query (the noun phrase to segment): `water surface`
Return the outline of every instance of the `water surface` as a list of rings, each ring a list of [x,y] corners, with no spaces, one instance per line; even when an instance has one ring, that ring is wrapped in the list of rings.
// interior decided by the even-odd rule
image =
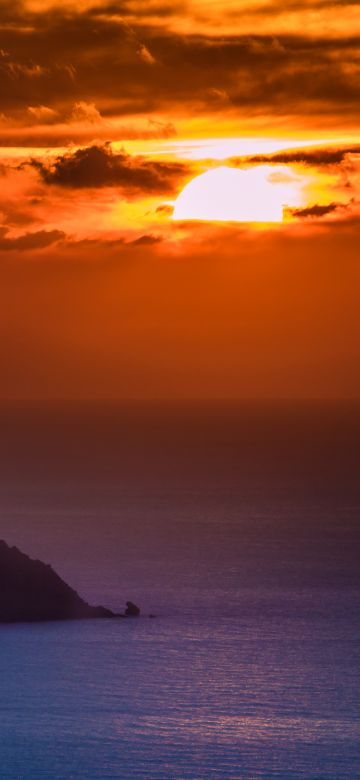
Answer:
[[[0,480],[1,538],[50,563],[90,601],[119,609],[128,597],[142,605],[143,618],[132,621],[94,621],[1,627],[0,736],[1,776],[5,778],[114,778],[143,780],[273,780],[356,780],[360,778],[359,571],[359,479],[360,408],[353,404],[220,404],[130,405],[71,404],[39,405],[5,404],[1,405]]]

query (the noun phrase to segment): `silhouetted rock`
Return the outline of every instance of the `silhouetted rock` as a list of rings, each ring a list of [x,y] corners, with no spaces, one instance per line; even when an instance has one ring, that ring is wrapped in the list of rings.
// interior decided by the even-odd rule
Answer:
[[[93,607],[88,604],[70,587],[58,576],[51,566],[30,558],[15,547],[10,548],[5,542],[0,540],[0,622],[26,622],[73,619],[100,618],[111,618],[117,616],[111,611],[101,606]]]
[[[126,604],[125,616],[128,617],[136,617],[140,615],[140,608],[130,601],[127,601]]]

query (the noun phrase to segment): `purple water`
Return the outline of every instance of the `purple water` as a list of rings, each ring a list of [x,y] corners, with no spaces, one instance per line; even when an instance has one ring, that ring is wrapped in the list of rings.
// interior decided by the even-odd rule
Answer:
[[[156,780],[273,780],[356,780],[360,778],[359,571],[359,479],[360,407],[354,404],[83,404],[1,404],[0,537],[50,564],[88,600],[118,609],[130,598],[142,606],[143,617],[133,621],[97,621],[0,627],[0,736],[1,778],[110,778]]]

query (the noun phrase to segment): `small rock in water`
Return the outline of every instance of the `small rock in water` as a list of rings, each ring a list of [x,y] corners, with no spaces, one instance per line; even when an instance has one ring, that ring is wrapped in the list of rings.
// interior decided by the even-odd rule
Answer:
[[[132,602],[127,600],[126,605],[125,615],[128,616],[132,617],[136,617],[140,615],[140,608]]]

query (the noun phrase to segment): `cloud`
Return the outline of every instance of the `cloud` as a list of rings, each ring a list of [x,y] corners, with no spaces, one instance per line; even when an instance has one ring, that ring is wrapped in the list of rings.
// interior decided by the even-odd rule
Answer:
[[[131,17],[133,22],[136,17],[141,19],[144,24],[150,21],[167,22],[174,16],[184,13],[187,8],[187,4],[182,0],[171,0],[171,2],[162,2],[158,0],[147,0],[146,4],[141,0],[125,0],[116,4],[104,0],[104,2],[89,8],[89,12],[94,16],[106,17],[111,19]]]
[[[350,204],[344,204],[335,202],[325,205],[315,204],[311,206],[303,208],[297,209],[287,209],[288,213],[299,218],[321,218],[330,214],[341,211],[342,212],[346,211],[349,207]]]
[[[319,166],[336,165],[341,163],[351,155],[360,155],[360,144],[346,146],[348,147],[330,148],[302,149],[293,151],[283,151],[272,154],[247,156],[242,158],[233,158],[232,164],[241,163],[245,162],[255,164],[271,163],[278,164],[302,164],[310,166]]]
[[[149,235],[143,235],[129,243],[133,246],[150,246],[158,244],[162,242],[163,241],[163,237],[161,236]]]
[[[174,206],[170,204],[162,204],[156,208],[156,213],[163,214],[166,216],[170,216],[173,214],[174,210]]]
[[[27,111],[30,116],[31,120],[41,125],[48,124],[52,125],[56,124],[59,125],[69,123],[87,124],[94,125],[102,124],[105,121],[96,107],[95,103],[88,103],[85,101],[79,101],[74,103],[70,111],[67,110],[59,111],[44,105],[28,106]],[[24,121],[29,119],[25,116]]]
[[[216,101],[225,102],[225,103],[229,101],[229,96],[227,92],[223,89],[214,87],[210,87],[207,92],[210,98],[216,100]]]
[[[360,5],[359,0],[287,0],[286,6],[278,2],[264,2],[242,9],[252,15],[264,17],[269,16],[280,16],[285,13],[294,12],[310,12],[323,9],[328,10],[332,8],[341,7],[343,10],[346,6],[350,7]]]
[[[37,106],[28,106],[27,110],[32,120],[33,120],[41,124],[54,124],[58,116],[57,112],[53,109],[42,105]]]
[[[155,65],[157,61],[156,60],[147,47],[143,44],[141,44],[138,49],[137,53],[140,59],[144,62],[149,65]]]
[[[29,207],[19,199],[18,201],[6,199],[2,200],[0,197],[0,210],[3,226],[16,227],[33,224],[36,220],[34,212],[31,208],[31,205],[37,205],[29,203]],[[2,229],[0,226],[0,232]]]
[[[163,122],[152,119],[148,119],[148,125],[150,133],[155,137],[162,138],[171,138],[177,135],[177,130],[172,122]]]
[[[80,101],[75,103],[74,107],[71,113],[71,120],[75,122],[84,122],[92,124],[98,124],[103,122],[103,118],[100,113],[97,109],[94,103],[88,103],[85,101]]]
[[[56,158],[54,165],[48,165],[34,159],[30,164],[38,170],[44,182],[64,187],[80,188],[121,187],[133,192],[137,191],[149,193],[173,191],[187,170],[185,164],[147,160],[141,157],[133,157],[125,152],[113,153],[109,145],[100,146],[94,145]]]
[[[12,80],[15,80],[23,78],[28,79],[36,79],[48,74],[48,68],[42,65],[31,62],[21,62],[10,59],[10,55],[7,51],[1,50],[0,55],[0,70]]]
[[[104,118],[100,115],[100,120],[95,112],[81,112],[82,120],[78,111],[74,111],[72,107],[65,111],[54,111],[50,109],[46,112],[34,107],[35,111],[20,112],[15,119],[4,115],[0,113],[0,146],[7,147],[47,147],[84,146],[96,143],[106,143],[110,138],[117,141],[124,141],[173,138],[177,135],[177,131],[173,123],[169,121],[161,121],[149,118],[140,118],[130,122],[123,122],[116,117]]]
[[[3,228],[4,229],[0,229],[0,251],[22,251],[39,250],[50,246],[65,239],[65,232],[58,230],[43,230],[35,232],[29,232],[14,238],[9,238],[7,235],[7,230]]]
[[[263,112],[281,117],[296,117],[299,125],[317,117],[323,126],[337,117],[342,126],[354,125],[358,112],[359,90],[358,40],[356,36],[328,34],[325,25],[318,25],[317,35],[308,35],[306,29],[285,35],[282,22],[276,34],[265,34],[258,17],[244,34],[243,24],[232,22],[232,34],[209,34],[206,28],[198,35],[199,26],[193,24],[194,33],[175,31],[177,14],[189,19],[192,15],[190,6],[175,4],[173,10],[174,29],[168,29],[172,17],[170,3],[133,3],[99,4],[97,8],[77,10],[66,5],[52,8],[45,4],[37,13],[31,13],[27,7],[17,4],[12,12],[10,3],[0,5],[0,21],[6,19],[2,29],[2,86],[1,109],[6,115],[26,111],[28,106],[42,105],[60,113],[74,105],[94,105],[102,117],[157,114],[163,116],[180,107],[185,114],[227,112],[234,118],[247,117],[251,108],[254,119]],[[20,18],[27,31],[25,36],[20,24]],[[272,3],[278,14],[281,7]]]

